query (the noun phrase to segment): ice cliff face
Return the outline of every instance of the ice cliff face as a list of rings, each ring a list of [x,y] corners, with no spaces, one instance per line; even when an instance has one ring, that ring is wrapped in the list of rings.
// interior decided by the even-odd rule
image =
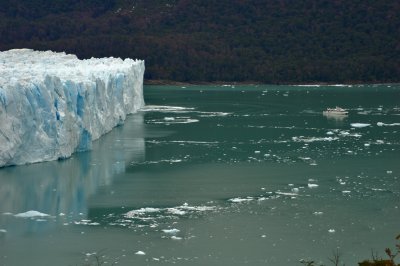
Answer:
[[[73,153],[90,149],[92,141],[97,139],[125,120],[127,114],[133,113],[144,105],[143,94],[143,84],[144,62],[139,60],[108,58],[80,60],[75,56],[62,53],[42,52],[25,49],[18,49],[4,52],[0,52],[0,166],[16,165],[67,158]]]

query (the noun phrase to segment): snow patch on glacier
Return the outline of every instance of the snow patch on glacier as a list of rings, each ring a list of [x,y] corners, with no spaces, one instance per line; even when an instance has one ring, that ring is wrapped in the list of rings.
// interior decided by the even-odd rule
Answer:
[[[114,58],[107,58],[80,60],[74,55],[47,51],[43,52],[26,49],[15,49],[0,53],[0,166],[16,165],[67,158],[73,153],[90,149],[92,142],[118,125],[122,124],[127,115],[135,112],[144,106],[143,87],[144,61],[138,60]]]

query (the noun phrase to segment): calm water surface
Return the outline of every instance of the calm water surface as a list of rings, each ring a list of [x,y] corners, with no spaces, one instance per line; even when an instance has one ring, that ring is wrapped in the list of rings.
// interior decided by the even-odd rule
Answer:
[[[338,249],[347,265],[357,265],[358,261],[369,258],[372,248],[383,257],[385,247],[394,247],[394,239],[400,232],[400,85],[366,85],[362,86],[212,86],[170,87],[144,86],[147,107],[128,118],[124,124],[94,143],[93,151],[77,154],[67,160],[0,169],[0,265],[87,265],[96,261],[125,265],[299,265],[299,259],[311,259],[328,264],[333,251]],[[323,110],[337,105],[350,110],[347,117],[327,117],[321,114]]]

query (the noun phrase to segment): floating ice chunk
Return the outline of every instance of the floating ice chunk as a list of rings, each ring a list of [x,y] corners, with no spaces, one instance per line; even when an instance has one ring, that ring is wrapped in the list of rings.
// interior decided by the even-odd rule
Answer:
[[[372,124],[364,123],[351,123],[351,127],[358,128],[362,128],[370,126]]]
[[[167,121],[173,121],[176,119],[173,117],[164,117],[164,120]]]
[[[292,188],[291,192],[292,190],[292,192],[297,194],[298,192],[299,194],[299,188]]]
[[[135,217],[139,215],[139,216],[144,214],[149,213],[159,212],[161,210],[158,208],[141,208],[139,209],[130,211],[127,213],[125,215],[126,218],[131,218]]]
[[[319,215],[323,215],[323,212],[319,211],[314,212],[313,214],[318,216]]]
[[[139,255],[146,255],[146,253],[142,251],[138,251],[134,254]]]
[[[7,233],[7,230],[3,229],[0,229],[0,233]]]
[[[189,211],[198,212],[212,211],[217,209],[217,207],[215,206],[188,206],[186,202],[186,206],[185,203],[183,206],[175,207],[177,208]]]
[[[345,190],[341,192],[344,194],[348,194],[352,192],[351,191]]]
[[[308,183],[308,188],[316,188],[320,185],[317,184]]]
[[[182,237],[172,236],[171,239],[176,240],[182,240]]]
[[[321,141],[328,141],[328,142],[337,140],[340,138],[336,137],[307,137],[301,136],[299,137],[292,137],[292,140],[295,142],[302,142],[309,143]]]
[[[335,229],[329,229],[328,232],[331,233],[335,233]]]
[[[162,231],[167,234],[172,234],[174,235],[180,232],[180,230],[175,228],[171,229],[163,229]]]
[[[186,213],[186,212],[177,208],[168,208],[167,211],[172,214],[177,215],[185,215]]]
[[[200,117],[216,117],[227,116],[231,114],[232,113],[222,112],[198,112]]]
[[[233,203],[238,203],[249,202],[255,199],[251,197],[246,198],[242,198],[238,197],[239,198],[234,198],[227,200]]]
[[[388,124],[381,122],[377,122],[377,126],[400,126],[400,123],[394,123]]]
[[[163,124],[167,125],[174,124],[183,124],[196,123],[200,121],[198,119],[194,119],[187,117],[175,117],[177,118],[166,120],[165,119],[159,120],[149,120],[148,123],[151,124]]]
[[[322,85],[316,84],[305,84],[303,85],[294,85],[292,86],[305,87],[319,87]]]
[[[50,215],[36,211],[32,210],[28,211],[23,213],[21,213],[14,215],[15,217],[24,218],[42,217],[49,217]]]
[[[389,190],[377,188],[371,188],[371,190],[376,191],[387,191]]]
[[[170,106],[151,105],[146,105],[140,109],[140,111],[145,112],[158,112],[177,113],[184,113],[191,112],[195,109],[193,108],[186,107]]]
[[[262,152],[257,150],[253,152],[256,154],[260,154]]]
[[[293,196],[294,197],[299,195],[297,193],[283,192],[278,192],[280,191],[276,192],[276,194],[280,195],[289,196]]]

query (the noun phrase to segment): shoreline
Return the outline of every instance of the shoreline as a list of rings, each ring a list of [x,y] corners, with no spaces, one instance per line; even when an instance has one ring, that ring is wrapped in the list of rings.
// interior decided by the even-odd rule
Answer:
[[[192,86],[203,85],[207,86],[218,85],[235,85],[239,86],[244,85],[274,85],[278,86],[282,85],[287,86],[341,86],[364,85],[396,85],[400,84],[400,82],[396,83],[397,82],[375,82],[369,83],[367,82],[355,81],[339,83],[324,82],[318,83],[319,82],[301,83],[292,83],[288,82],[274,83],[265,83],[254,81],[245,81],[241,82],[233,81],[218,81],[210,82],[202,81],[184,82],[168,80],[144,80],[143,83],[144,85],[175,86]]]

